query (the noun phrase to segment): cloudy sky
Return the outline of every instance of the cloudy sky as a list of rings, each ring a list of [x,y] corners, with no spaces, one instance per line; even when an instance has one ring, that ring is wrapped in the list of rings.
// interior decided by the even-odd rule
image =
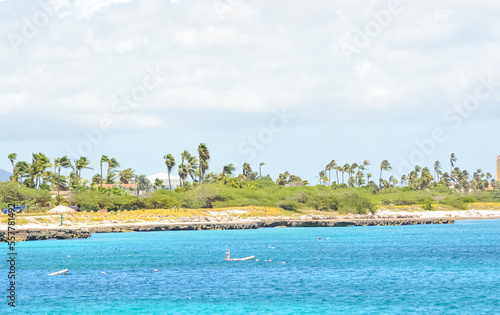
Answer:
[[[430,166],[440,159],[447,170],[450,153],[457,153],[458,167],[495,173],[496,156],[500,154],[499,114],[500,84],[500,2],[488,0],[393,1],[313,0],[272,1],[258,0],[64,0],[18,1],[0,0],[0,116],[0,168],[12,170],[6,155],[16,151],[20,160],[29,160],[32,152],[43,152],[52,158],[65,155],[89,157],[95,170],[102,154],[117,158],[123,168],[132,167],[139,173],[148,175],[165,170],[162,157],[170,152],[178,159],[185,148],[195,154],[198,143],[206,143],[212,155],[210,170],[220,172],[224,164],[249,162],[257,170],[259,162],[266,162],[263,172],[276,176],[285,170],[314,182],[319,171],[333,158],[340,164],[369,160],[373,165],[368,169],[375,174],[381,161],[386,158],[392,163],[395,175],[399,175],[413,165]],[[88,171],[88,178],[96,171]]]

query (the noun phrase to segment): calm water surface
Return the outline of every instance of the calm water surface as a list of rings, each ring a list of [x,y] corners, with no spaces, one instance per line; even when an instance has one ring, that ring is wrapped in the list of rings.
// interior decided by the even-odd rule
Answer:
[[[220,314],[322,314],[375,314],[379,313],[402,314],[495,314],[500,312],[500,220],[458,221],[453,225],[440,225],[330,228],[285,228],[225,231],[194,231],[97,234],[86,240],[61,240],[18,243],[17,284],[18,299],[16,313],[46,314]],[[254,255],[260,261],[226,262],[225,260],[225,248],[230,248],[233,258]],[[71,271],[69,276],[50,276],[46,274],[67,268]],[[2,276],[6,284],[6,263],[2,262]],[[0,312],[9,311],[6,300],[0,307]]]

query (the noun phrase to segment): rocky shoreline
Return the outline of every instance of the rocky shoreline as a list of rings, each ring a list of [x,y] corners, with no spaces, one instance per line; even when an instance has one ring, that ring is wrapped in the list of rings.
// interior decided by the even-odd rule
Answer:
[[[18,227],[14,233],[17,242],[24,241],[58,239],[65,239],[86,238],[90,237],[92,233],[109,233],[132,232],[159,231],[202,230],[222,230],[245,229],[271,228],[282,227],[335,227],[358,226],[391,226],[425,224],[452,224],[456,221],[450,218],[406,218],[401,218],[344,219],[326,219],[308,220],[286,219],[271,219],[252,221],[214,222],[189,222],[161,223],[157,222],[151,223],[105,224],[83,227],[48,226],[46,227],[26,228]],[[0,242],[5,242],[7,231],[4,229],[0,229]]]
[[[48,227],[38,228],[17,228],[14,232],[10,231],[10,235],[14,235],[15,239],[15,242],[28,241],[40,240],[59,239],[66,239],[87,238],[91,236],[91,233],[88,228],[74,227],[67,227],[62,226],[58,227],[54,227],[46,228]],[[7,231],[1,228],[0,233],[0,243],[6,243]]]

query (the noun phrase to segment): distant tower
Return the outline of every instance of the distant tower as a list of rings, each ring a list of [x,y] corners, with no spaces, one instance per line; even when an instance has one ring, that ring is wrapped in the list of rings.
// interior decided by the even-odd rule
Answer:
[[[500,181],[500,154],[497,158],[497,181]]]

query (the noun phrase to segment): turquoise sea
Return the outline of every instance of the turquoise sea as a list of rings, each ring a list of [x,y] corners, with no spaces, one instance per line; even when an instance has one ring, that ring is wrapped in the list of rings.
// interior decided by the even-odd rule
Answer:
[[[448,225],[393,226],[326,228],[275,228],[253,230],[153,232],[110,234],[95,234],[87,240],[61,240],[17,243],[17,314],[280,314],[500,314],[500,220],[470,220]],[[259,261],[225,261],[225,251],[229,247],[232,257],[256,256]],[[66,276],[48,276],[48,274],[66,268],[71,272]],[[2,259],[2,282],[7,284],[6,259]],[[5,298],[0,313],[11,311]]]

